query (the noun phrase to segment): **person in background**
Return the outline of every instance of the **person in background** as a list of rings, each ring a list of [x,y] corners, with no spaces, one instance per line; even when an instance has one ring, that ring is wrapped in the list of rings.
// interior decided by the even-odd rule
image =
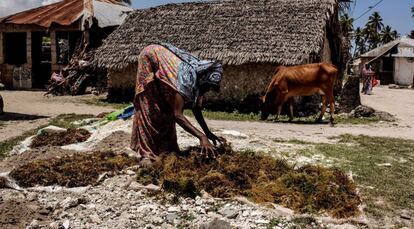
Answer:
[[[372,69],[372,66],[370,65],[364,65],[364,67],[362,71],[363,84],[362,93],[369,95],[373,94],[372,93],[373,83],[375,73]]]
[[[138,59],[138,72],[136,82],[134,105],[136,112],[133,119],[131,149],[137,152],[141,158],[140,164],[146,166],[157,160],[160,153],[179,152],[176,131],[176,122],[185,130],[200,140],[201,149],[202,154],[207,157],[215,157],[216,148],[215,147],[216,143],[224,140],[223,138],[219,138],[210,131],[204,119],[201,111],[203,99],[203,95],[209,91],[219,91],[223,72],[222,65],[216,62],[201,60],[187,52],[181,50],[170,44],[163,43],[149,45],[142,50]],[[184,104],[189,104],[192,108],[193,113],[196,119],[203,130],[202,132],[192,125],[183,114]]]

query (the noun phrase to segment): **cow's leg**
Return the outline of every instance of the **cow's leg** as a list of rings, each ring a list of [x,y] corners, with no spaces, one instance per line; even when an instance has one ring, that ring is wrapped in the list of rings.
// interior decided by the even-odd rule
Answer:
[[[324,95],[321,95],[322,101],[321,113],[320,114],[316,121],[317,122],[321,122],[324,116],[326,109],[326,104],[327,102],[326,95],[322,94]]]
[[[280,115],[282,110],[283,104],[279,104],[277,107],[276,119],[277,121]]]
[[[283,105],[287,100],[288,99],[286,95],[280,95],[280,96],[277,101],[278,106],[277,107],[276,119],[277,121],[281,113]]]
[[[289,97],[289,122],[293,121],[294,116],[293,111],[293,106],[294,100],[292,96],[290,99]]]
[[[333,94],[330,94],[329,99],[328,97],[330,104],[330,122],[332,126],[334,121],[333,115],[334,117],[335,107],[335,100]]]

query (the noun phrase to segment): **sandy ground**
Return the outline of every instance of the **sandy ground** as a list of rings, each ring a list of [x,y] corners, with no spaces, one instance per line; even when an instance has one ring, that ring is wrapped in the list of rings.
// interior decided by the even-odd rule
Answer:
[[[226,137],[236,150],[253,148],[259,151],[269,151],[277,156],[287,151],[291,152],[297,148],[290,147],[305,147],[300,144],[287,144],[282,142],[274,141],[275,138],[294,139],[316,142],[334,142],[329,137],[344,134],[396,137],[408,139],[414,139],[414,90],[406,89],[389,89],[382,86],[374,90],[374,95],[368,96],[362,95],[362,103],[395,115],[398,121],[394,123],[380,123],[369,125],[337,125],[333,128],[327,124],[305,124],[246,122],[208,120],[209,127],[219,135]],[[72,209],[61,210],[59,205],[45,208],[53,203],[62,203],[75,197],[74,193],[58,192],[54,193],[30,191],[25,196],[17,195],[16,191],[7,189],[0,190],[0,226],[7,228],[19,228],[38,223],[35,219],[48,226],[70,222],[73,228],[99,228],[103,225],[122,225],[123,221],[131,223],[125,227],[142,227],[148,223],[139,220],[149,217],[137,210],[130,213],[126,209],[132,209],[130,199],[126,199],[123,203],[124,196],[128,196],[146,206],[158,204],[153,200],[148,200],[147,196],[121,186],[120,190],[116,190],[111,186],[101,186],[90,188],[89,192],[82,194],[82,199],[85,195],[90,202],[88,206],[77,206]],[[83,104],[80,100],[90,98],[91,95],[76,97],[58,97],[44,98],[42,92],[2,91],[1,93],[5,101],[6,116],[0,119],[0,141],[19,135],[25,131],[46,123],[51,118],[64,113],[95,114],[112,110],[111,108]],[[126,121],[118,120],[96,129],[91,138],[86,143],[59,147],[45,147],[11,155],[0,162],[0,173],[7,172],[18,166],[33,160],[78,153],[79,151],[104,150],[109,148],[115,152],[136,153],[128,150],[131,128],[131,120]],[[198,144],[198,140],[187,133],[182,128],[177,128],[180,148]],[[291,156],[295,163],[311,163],[321,161],[329,165],[329,161],[314,154],[311,158]],[[278,216],[272,215],[270,210],[259,210],[265,216],[259,219],[265,222]],[[255,226],[256,218],[251,216],[245,217],[244,213],[232,223],[241,223],[241,218],[251,220]],[[195,213],[197,221],[210,220],[218,215],[199,216]],[[83,220],[84,215],[91,215],[90,211],[95,214],[93,219]],[[99,206],[114,208],[114,212],[110,214],[104,209]],[[250,210],[242,210],[248,213],[259,211],[256,206]],[[333,226],[327,228],[357,228],[350,225],[345,227]],[[235,208],[239,210],[246,207],[233,204]],[[148,218],[149,222],[155,222],[159,219]],[[96,216],[96,212],[102,212],[106,214]],[[171,215],[161,216],[161,221]],[[124,216],[122,211],[126,211],[130,215]],[[118,176],[112,180],[119,181]],[[129,218],[131,214],[138,217]],[[20,206],[29,206],[24,209]],[[157,211],[154,215],[161,214]],[[95,208],[89,209],[89,205]],[[203,209],[209,207],[203,205]],[[164,208],[163,213],[167,214]]]
[[[45,97],[43,91],[1,91],[0,93],[4,100],[5,105],[4,106],[5,115],[0,118],[0,141],[1,141],[21,135],[25,131],[32,129],[47,123],[49,119],[55,117],[60,114],[67,114],[71,113],[82,114],[92,114],[96,115],[102,112],[107,112],[114,109],[103,107],[84,104],[80,100],[92,97],[93,95],[78,96],[76,97],[69,96],[53,97],[54,96]],[[5,125],[1,125],[2,122]]]
[[[396,116],[398,120],[396,123],[380,123],[373,125],[337,125],[334,127],[324,124],[304,124],[272,123],[222,121],[212,120],[208,121],[210,127],[215,130],[233,130],[253,137],[264,138],[274,138],[297,139],[315,142],[327,142],[329,137],[344,134],[363,135],[404,138],[407,139],[414,139],[414,90],[410,89],[389,89],[386,87],[376,87],[373,95],[362,95],[362,103],[378,110],[388,112]],[[90,98],[92,95],[73,97],[69,96],[59,97],[44,97],[43,92],[21,91],[2,91],[1,93],[5,101],[5,108],[6,116],[0,119],[4,121],[5,125],[0,125],[0,141],[17,136],[25,131],[46,123],[49,118],[54,117],[60,114],[72,113],[85,114],[96,114],[113,110],[110,108],[84,104],[79,100]]]

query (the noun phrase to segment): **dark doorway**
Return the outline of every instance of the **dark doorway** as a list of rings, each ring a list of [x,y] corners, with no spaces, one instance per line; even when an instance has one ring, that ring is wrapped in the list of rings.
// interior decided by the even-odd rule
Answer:
[[[5,59],[5,63],[7,64],[19,66],[26,63],[27,62],[26,43],[26,33],[5,33],[4,36],[4,43],[5,51],[4,49]]]
[[[81,36],[81,32],[73,31],[71,32],[57,32],[56,35],[56,40],[57,48],[56,46],[57,54],[57,63],[60,64],[65,64],[63,65],[69,64],[71,57],[76,49],[76,46],[80,44],[79,43]]]
[[[51,76],[51,42],[50,35],[45,32],[33,32],[32,35],[32,82],[33,88],[40,88],[42,89],[46,87]]]
[[[393,84],[394,82],[393,76],[394,68],[394,59],[391,57],[387,56],[382,59],[382,68],[379,77],[379,79],[381,83],[381,85],[386,85]]]

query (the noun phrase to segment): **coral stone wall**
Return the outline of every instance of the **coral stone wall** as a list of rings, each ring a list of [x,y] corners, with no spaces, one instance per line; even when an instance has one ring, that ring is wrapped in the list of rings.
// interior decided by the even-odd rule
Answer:
[[[112,69],[108,70],[108,83],[107,81],[108,89],[108,95],[107,100],[114,102],[121,102],[132,101],[134,94],[135,88],[135,84],[137,72],[137,65],[129,65],[128,67],[121,70],[116,70]]]

